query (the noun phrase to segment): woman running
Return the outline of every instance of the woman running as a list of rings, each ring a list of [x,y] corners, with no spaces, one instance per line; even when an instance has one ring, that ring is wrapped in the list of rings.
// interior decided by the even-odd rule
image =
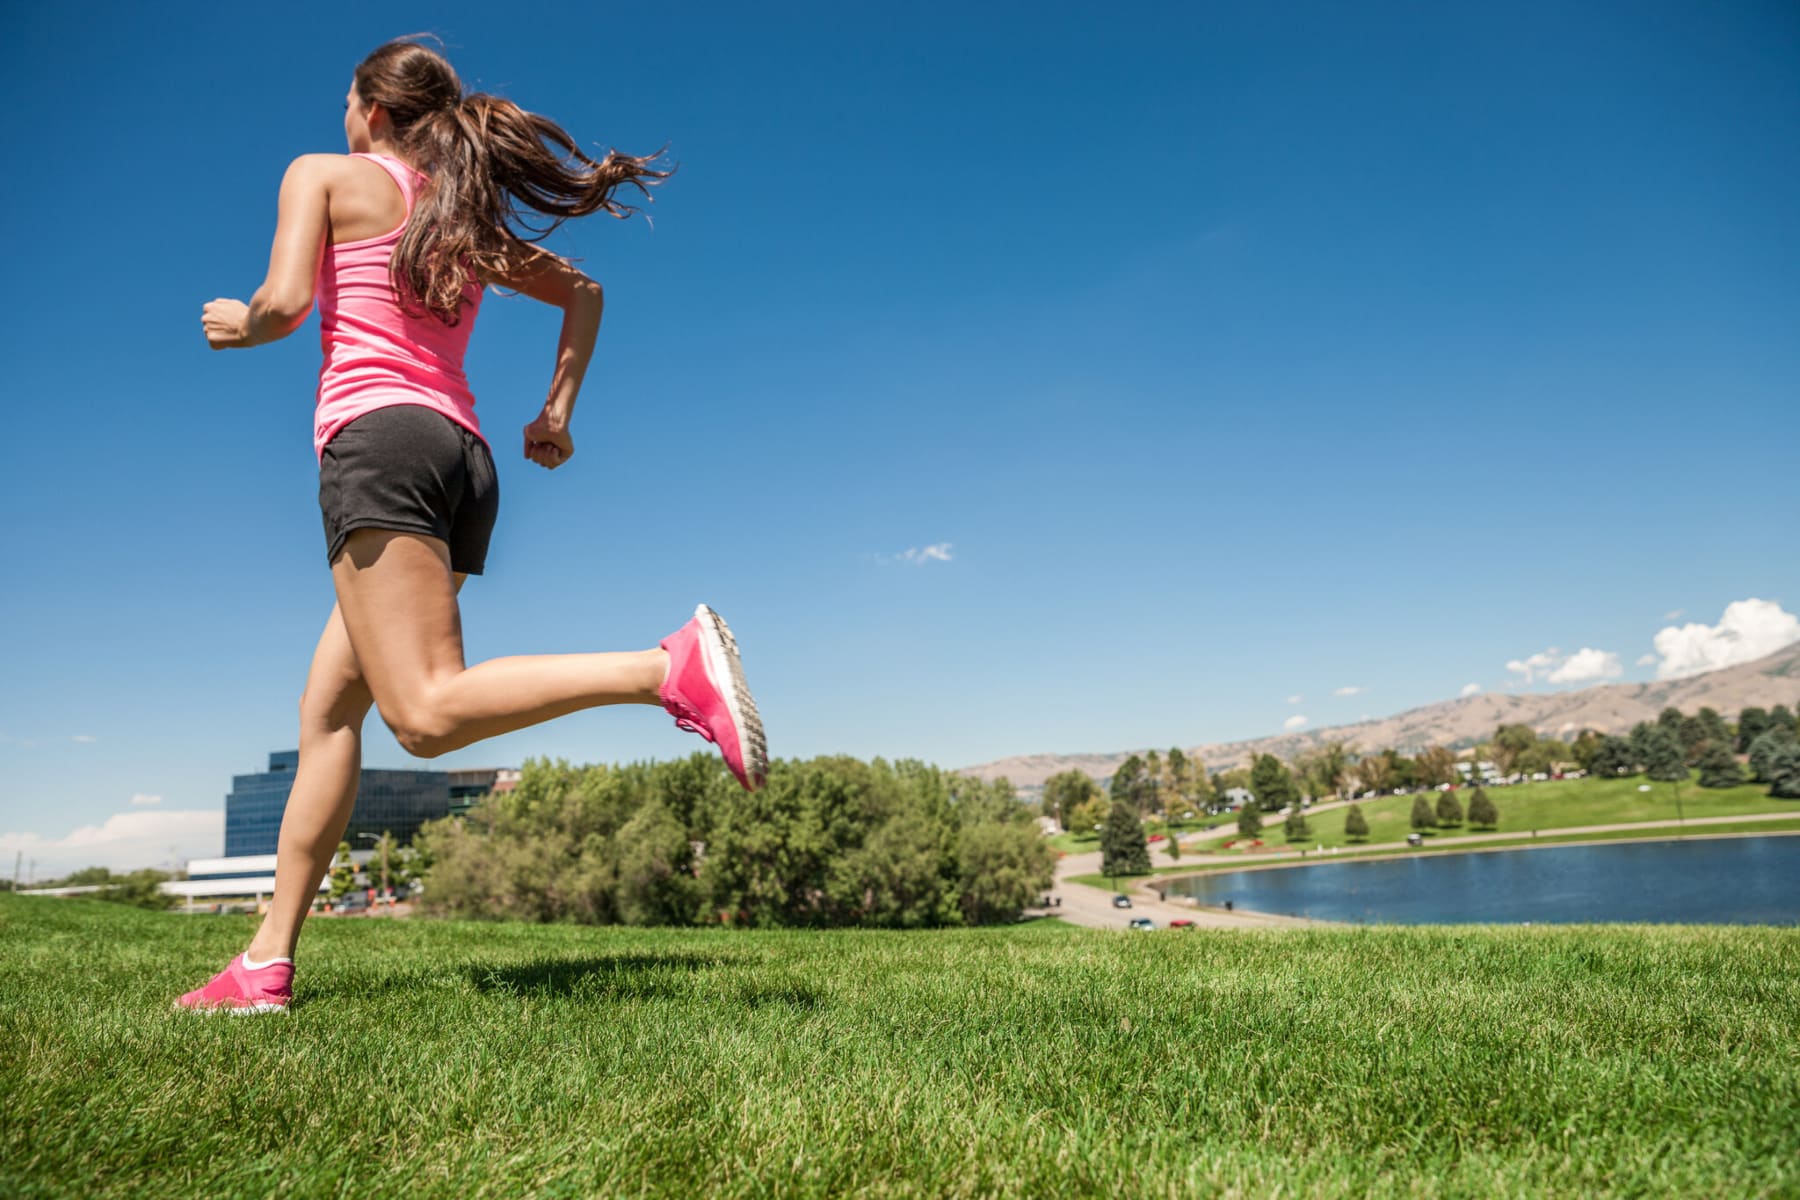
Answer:
[[[564,219],[604,211],[623,219],[636,210],[611,198],[626,183],[643,193],[671,173],[615,151],[596,164],[557,124],[492,94],[468,93],[443,56],[407,38],[380,46],[356,68],[345,104],[347,155],[303,154],[284,173],[268,277],[249,303],[219,298],[203,306],[203,330],[212,349],[253,347],[294,333],[318,301],[323,352],[312,435],[320,467],[320,503],[336,602],[316,649],[302,699],[299,764],[280,828],[273,902],[250,946],[208,984],[179,998],[177,1007],[207,1011],[286,1011],[300,929],[352,814],[361,770],[361,727],[371,703],[408,753],[428,758],[577,710],[618,703],[661,704],[682,728],[717,744],[739,784],[755,791],[767,777],[763,729],[727,624],[703,603],[687,623],[648,651],[502,657],[466,667],[457,595],[467,576],[481,574],[498,503],[497,472],[463,372],[464,354],[486,285],[502,286],[563,309],[560,343],[547,401],[523,432],[523,457],[549,471],[572,457],[571,416],[602,317],[602,288],[574,266],[534,244]],[[525,240],[508,228],[521,203],[553,219],[548,228]]]

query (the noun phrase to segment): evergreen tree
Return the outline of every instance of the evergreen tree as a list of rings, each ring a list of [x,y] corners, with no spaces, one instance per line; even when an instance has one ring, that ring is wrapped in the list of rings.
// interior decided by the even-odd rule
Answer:
[[[1672,706],[1667,706],[1659,713],[1656,722],[1657,727],[1679,737],[1680,727],[1684,717],[1680,710]]]
[[[1410,821],[1412,827],[1416,832],[1437,828],[1438,822],[1432,804],[1425,794],[1416,794],[1413,802]]]
[[[1793,734],[1782,732],[1779,728],[1769,727],[1752,745],[1749,752],[1749,762],[1756,782],[1773,782],[1773,760],[1784,748],[1795,743],[1796,739]]]
[[[1600,777],[1611,778],[1634,772],[1636,768],[1635,756],[1631,745],[1626,739],[1610,735],[1602,738],[1599,748],[1595,752],[1587,768],[1593,774]]]
[[[1678,735],[1685,762],[1690,764],[1696,761],[1708,740],[1706,727],[1698,716],[1683,717]]]
[[[1464,816],[1462,808],[1454,792],[1447,791],[1440,794],[1436,807],[1436,815],[1439,825],[1447,827],[1457,827],[1463,823]]]
[[[1359,841],[1366,840],[1369,834],[1369,828],[1366,820],[1358,804],[1351,804],[1348,808],[1346,813],[1344,831],[1347,840]]]
[[[1705,740],[1729,748],[1733,745],[1731,732],[1720,713],[1710,706],[1702,706],[1695,715]]]
[[[1164,764],[1158,752],[1153,749],[1147,753],[1144,763],[1144,780],[1143,787],[1147,802],[1141,811],[1159,812],[1163,810],[1164,792]]]
[[[1310,837],[1310,830],[1305,817],[1301,810],[1296,805],[1284,821],[1284,835],[1290,844]]]
[[[1468,810],[1468,820],[1471,826],[1490,828],[1497,827],[1499,816],[1497,809],[1483,788],[1477,787],[1471,797]]]
[[[1652,752],[1652,744],[1660,726],[1647,722],[1640,722],[1630,730],[1629,743],[1631,762],[1631,774],[1645,769]]]
[[[1721,788],[1739,786],[1743,781],[1742,773],[1735,758],[1722,742],[1709,742],[1699,760],[1699,786],[1706,788]]]
[[[1790,734],[1800,735],[1800,728],[1797,728],[1795,714],[1784,705],[1778,705],[1769,710],[1766,731],[1786,732]]]
[[[1138,814],[1130,804],[1114,801],[1102,831],[1102,872],[1109,875],[1146,874],[1151,868],[1146,839]]]
[[[1277,758],[1270,753],[1257,756],[1251,771],[1251,789],[1264,812],[1277,812],[1287,806],[1297,806],[1299,797],[1290,770]]]
[[[1243,804],[1239,811],[1237,824],[1240,837],[1253,838],[1259,836],[1262,830],[1260,807],[1252,801]]]
[[[1769,724],[1769,713],[1760,706],[1751,706],[1740,710],[1735,747],[1739,753],[1748,753],[1750,746],[1765,731]]]
[[[1683,747],[1674,735],[1660,726],[1647,738],[1645,766],[1649,778],[1658,781],[1682,782],[1688,779],[1688,766]]]
[[[1582,770],[1592,772],[1595,761],[1599,756],[1606,740],[1604,736],[1591,729],[1582,729],[1571,748],[1571,754]]]
[[[1168,835],[1165,850],[1171,862],[1179,862],[1182,853],[1178,834],[1172,828]]]
[[[1800,741],[1790,739],[1779,744],[1768,765],[1771,797],[1785,799],[1800,799]]]

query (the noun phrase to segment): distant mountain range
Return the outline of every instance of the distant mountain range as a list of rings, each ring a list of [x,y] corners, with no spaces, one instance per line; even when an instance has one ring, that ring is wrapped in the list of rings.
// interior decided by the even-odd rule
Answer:
[[[1800,642],[1761,659],[1679,679],[1647,683],[1602,685],[1558,693],[1488,693],[1432,703],[1393,716],[1242,741],[1183,747],[1184,752],[1201,758],[1210,772],[1245,765],[1256,755],[1270,752],[1288,761],[1309,748],[1340,739],[1366,751],[1391,747],[1408,754],[1435,744],[1458,749],[1488,739],[1501,724],[1525,723],[1544,735],[1568,737],[1585,727],[1619,735],[1671,705],[1689,713],[1708,705],[1732,720],[1743,707],[1783,704],[1800,709]],[[1148,748],[1114,753],[1024,755],[964,768],[961,772],[987,780],[1005,776],[1017,787],[1034,789],[1058,772],[1077,768],[1100,780],[1110,777],[1131,752],[1143,753]]]

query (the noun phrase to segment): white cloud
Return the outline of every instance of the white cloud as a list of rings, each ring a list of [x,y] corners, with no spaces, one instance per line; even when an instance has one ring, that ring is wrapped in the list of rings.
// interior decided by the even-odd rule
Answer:
[[[1616,653],[1584,647],[1549,672],[1546,678],[1549,682],[1559,684],[1592,682],[1602,679],[1619,677],[1623,670],[1619,657]]]
[[[1465,698],[1478,694],[1482,689],[1478,683],[1470,683],[1465,685],[1460,691],[1459,696]]]
[[[1286,719],[1283,723],[1284,730],[1291,732],[1303,728],[1308,722],[1308,718],[1303,715],[1294,715]]]
[[[98,738],[93,735],[82,734],[80,735],[71,735],[71,740],[80,743],[92,743],[97,742]]]
[[[1555,668],[1561,661],[1560,651],[1554,646],[1543,652],[1534,654],[1523,660],[1516,659],[1508,661],[1505,666],[1506,671],[1521,675],[1527,683]]]
[[[1344,686],[1334,690],[1334,696],[1341,697],[1345,697],[1354,696],[1362,693],[1368,689],[1360,686]]]
[[[1665,613],[1663,617],[1664,621],[1675,621],[1684,615],[1684,610],[1679,608]]]
[[[939,561],[948,562],[952,560],[952,543],[944,542],[921,547],[908,548],[897,555],[878,554],[873,556],[878,563],[885,565],[896,563],[902,563],[919,566],[931,561]]]
[[[1649,653],[1641,656],[1637,659],[1635,665],[1642,667],[1654,665],[1659,661],[1658,657],[1653,653]]]
[[[1760,658],[1800,639],[1800,618],[1783,610],[1778,603],[1754,598],[1728,603],[1718,624],[1713,626],[1696,623],[1666,627],[1655,635],[1653,643],[1660,658],[1656,675],[1660,679],[1677,678]]]
[[[134,806],[149,806],[161,804],[163,797],[157,794],[136,793],[132,796],[130,802]]]
[[[1296,705],[1302,703],[1304,698],[1303,695],[1295,694],[1287,697],[1286,702],[1290,705]]]
[[[181,862],[193,857],[214,857],[222,852],[224,821],[222,810],[120,812],[109,816],[101,825],[80,827],[62,838],[48,837],[36,832],[0,832],[0,856],[10,861],[18,851],[37,862],[32,876],[37,879],[55,878],[87,866],[102,866],[121,871],[170,863],[171,857]]]
[[[1519,682],[1530,683],[1540,679],[1550,683],[1562,684],[1592,682],[1601,679],[1618,677],[1624,670],[1616,653],[1585,647],[1568,656],[1554,646],[1542,652],[1507,662],[1506,670],[1521,677]]]

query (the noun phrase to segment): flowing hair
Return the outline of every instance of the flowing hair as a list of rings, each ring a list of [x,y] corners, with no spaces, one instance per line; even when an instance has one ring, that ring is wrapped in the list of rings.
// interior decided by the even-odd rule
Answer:
[[[363,105],[380,103],[392,119],[394,139],[408,161],[431,178],[421,189],[390,264],[390,275],[404,310],[416,314],[421,307],[446,325],[457,325],[471,270],[508,273],[550,254],[536,245],[567,219],[603,211],[623,220],[639,209],[612,198],[616,189],[629,184],[650,200],[649,189],[674,172],[653,167],[666,148],[646,157],[623,155],[613,148],[597,163],[556,122],[524,110],[508,99],[485,93],[464,94],[460,78],[442,55],[407,36],[380,45],[355,68],[355,90]],[[530,227],[521,216],[520,204],[553,219],[542,229]],[[523,224],[527,234],[515,233],[510,223]]]

